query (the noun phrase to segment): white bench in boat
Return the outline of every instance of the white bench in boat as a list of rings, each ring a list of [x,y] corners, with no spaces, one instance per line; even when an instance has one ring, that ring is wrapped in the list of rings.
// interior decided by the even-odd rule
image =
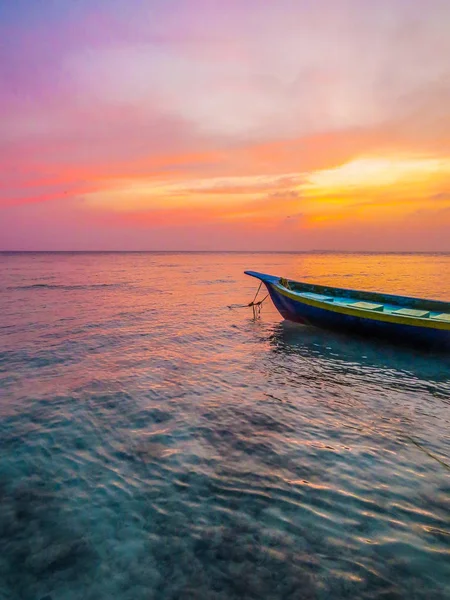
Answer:
[[[440,313],[442,314],[433,315],[429,318],[436,320],[441,320],[446,322],[450,322],[450,314],[448,313]]]
[[[299,295],[302,297],[314,300],[332,302],[334,301],[334,298],[329,296],[324,295],[311,292],[301,292]]]
[[[348,305],[352,308],[356,308],[381,312],[384,308],[384,306],[385,305],[368,302],[361,301],[359,302],[355,302]]]
[[[392,314],[396,314],[400,315],[421,318],[426,318],[430,316],[430,311],[420,310],[416,309],[402,308],[392,312],[394,313]]]

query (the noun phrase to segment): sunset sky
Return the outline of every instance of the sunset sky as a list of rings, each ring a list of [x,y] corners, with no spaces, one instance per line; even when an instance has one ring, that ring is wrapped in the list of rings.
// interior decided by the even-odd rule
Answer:
[[[450,0],[65,0],[16,0],[0,2],[0,250],[304,250],[308,249],[450,251]]]

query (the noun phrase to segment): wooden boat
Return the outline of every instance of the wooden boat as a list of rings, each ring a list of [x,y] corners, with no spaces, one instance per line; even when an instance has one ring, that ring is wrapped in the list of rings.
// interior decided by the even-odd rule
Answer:
[[[413,342],[422,345],[441,346],[450,347],[450,303],[441,301],[338,288],[300,282],[252,271],[244,271],[248,275],[256,278],[265,284],[276,308],[285,319],[299,323],[369,335],[379,337],[388,337],[395,340]]]

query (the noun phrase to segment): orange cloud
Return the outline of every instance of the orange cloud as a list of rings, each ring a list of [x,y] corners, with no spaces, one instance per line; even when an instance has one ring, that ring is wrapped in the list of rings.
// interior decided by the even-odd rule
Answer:
[[[290,243],[295,244],[295,231],[303,241],[305,230],[341,239],[335,232],[389,226],[402,227],[406,222],[412,231],[417,229],[421,214],[424,227],[441,227],[442,222],[450,223],[446,209],[450,202],[446,192],[450,178],[450,158],[444,154],[427,154],[414,148],[407,149],[407,142],[391,141],[387,132],[380,130],[348,130],[268,143],[233,146],[217,150],[168,153],[110,164],[93,160],[72,164],[40,163],[38,158],[28,168],[24,162],[19,172],[8,175],[7,184],[0,195],[0,206],[9,207],[53,201],[64,203],[71,198],[81,198],[84,202],[71,205],[73,219],[105,227],[144,228],[201,227],[212,232],[231,226],[242,233],[243,228],[290,231]],[[432,209],[433,203],[439,203],[441,212]],[[21,180],[25,183],[17,190]]]

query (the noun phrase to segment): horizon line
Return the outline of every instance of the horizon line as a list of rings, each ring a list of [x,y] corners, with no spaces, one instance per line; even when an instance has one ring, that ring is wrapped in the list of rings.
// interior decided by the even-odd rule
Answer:
[[[0,249],[0,254],[32,254],[41,253],[45,254],[54,253],[66,254],[87,253],[92,254],[99,253],[149,253],[160,254],[164,253],[179,254],[221,254],[225,253],[242,254],[309,254],[313,253],[328,254],[338,253],[339,254],[450,254],[450,249],[446,250],[355,250],[333,249],[287,250],[143,250],[91,250],[87,249],[79,250],[40,250]]]

